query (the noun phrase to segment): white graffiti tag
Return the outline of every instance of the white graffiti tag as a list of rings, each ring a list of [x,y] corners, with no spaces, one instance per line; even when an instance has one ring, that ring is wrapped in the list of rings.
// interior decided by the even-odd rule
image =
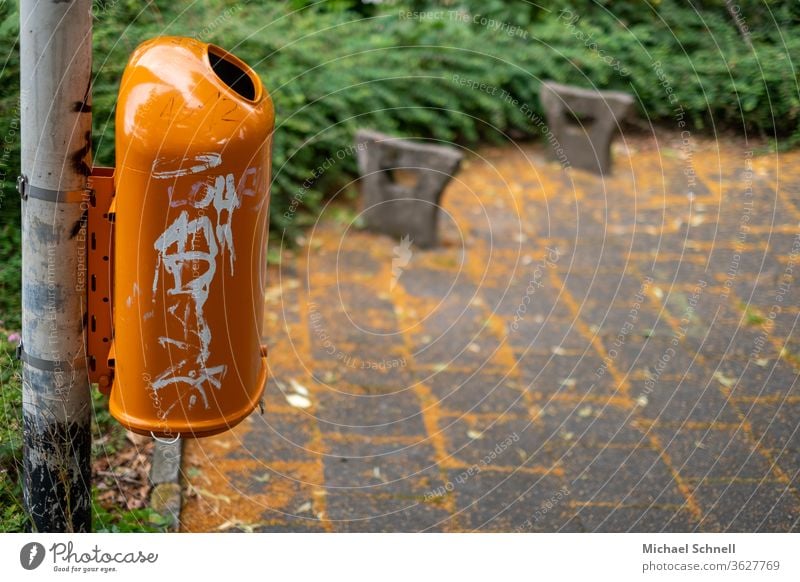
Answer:
[[[210,406],[208,388],[220,390],[228,367],[224,365],[208,366],[212,333],[205,316],[205,307],[216,272],[218,255],[228,255],[230,272],[233,273],[235,258],[232,230],[233,213],[242,203],[237,193],[234,174],[214,176],[190,188],[190,205],[199,212],[191,213],[184,209],[155,241],[154,247],[158,253],[152,288],[154,302],[158,292],[160,272],[164,272],[163,292],[174,298],[167,311],[182,324],[183,338],[159,337],[160,346],[185,352],[196,353],[196,357],[182,360],[162,373],[151,382],[151,390],[158,391],[168,386],[185,386],[189,389],[188,409],[193,407],[200,400],[207,410]],[[174,402],[165,413],[166,416],[178,402]],[[214,222],[206,213],[215,214]]]
[[[153,288],[154,298],[158,288],[158,274],[162,266],[167,273],[172,276],[172,287],[166,290],[168,295],[182,295],[193,304],[200,344],[200,357],[204,363],[208,358],[211,334],[204,316],[204,307],[216,269],[216,257],[218,250],[210,219],[206,216],[189,221],[187,211],[182,211],[178,218],[171,224],[157,240],[155,246],[159,253],[154,279]],[[195,250],[204,246],[206,250]],[[186,274],[191,275],[184,281]]]
[[[233,274],[233,266],[235,259],[235,254],[232,237],[231,222],[233,211],[241,205],[241,200],[237,195],[233,173],[226,176],[217,176],[213,186],[207,188],[206,196],[197,202],[198,207],[204,207],[212,202],[217,214],[217,221],[215,231],[222,251],[228,250],[231,270]]]

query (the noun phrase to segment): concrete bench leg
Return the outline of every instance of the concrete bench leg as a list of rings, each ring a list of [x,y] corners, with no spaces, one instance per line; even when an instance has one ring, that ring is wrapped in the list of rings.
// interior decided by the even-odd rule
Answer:
[[[426,144],[389,136],[370,130],[359,130],[355,138],[363,195],[363,219],[368,230],[397,237],[410,237],[414,244],[423,248],[436,246],[438,240],[437,227],[441,198],[444,188],[457,170],[463,157],[459,151],[451,147]],[[398,182],[395,178],[396,171],[402,171],[412,177],[412,184]]]
[[[602,175],[610,173],[612,164],[610,148],[612,139],[621,120],[628,115],[632,108],[634,101],[633,96],[621,92],[588,90],[547,81],[542,83],[540,94],[541,103],[545,111],[547,122],[554,138],[551,143],[559,160],[566,165],[594,172]]]

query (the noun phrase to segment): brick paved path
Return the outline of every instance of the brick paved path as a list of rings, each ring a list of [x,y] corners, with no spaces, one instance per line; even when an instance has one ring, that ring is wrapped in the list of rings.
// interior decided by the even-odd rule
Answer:
[[[353,211],[332,204],[300,250],[273,271],[266,312],[271,374],[264,416],[254,415],[227,435],[188,443],[183,469],[187,495],[183,512],[184,530],[305,531],[786,531],[799,529],[800,393],[795,385],[800,348],[793,332],[800,309],[800,290],[791,277],[800,270],[800,154],[749,153],[743,143],[698,142],[689,156],[670,135],[658,141],[638,139],[617,148],[615,174],[604,180],[545,161],[540,146],[475,151],[445,194],[441,249],[424,251],[356,230]]]

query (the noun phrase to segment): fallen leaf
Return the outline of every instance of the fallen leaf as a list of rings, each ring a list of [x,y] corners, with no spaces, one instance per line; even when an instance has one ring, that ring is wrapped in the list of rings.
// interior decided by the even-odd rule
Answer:
[[[142,446],[152,440],[152,437],[138,434],[131,431],[127,429],[126,434],[127,440],[137,447]]]
[[[478,296],[474,296],[470,301],[470,304],[479,307],[484,305],[484,302],[482,298]]]
[[[192,486],[192,489],[198,494],[204,497],[220,501],[227,503],[231,503],[231,500],[229,496],[222,494],[216,494],[204,489]]]
[[[271,303],[278,299],[282,296],[282,289],[279,285],[275,287],[268,288],[265,293],[264,298],[266,302]]]
[[[290,379],[289,381],[292,388],[296,393],[306,396],[309,394],[308,389],[304,386],[300,384],[294,379]]]
[[[218,531],[224,531],[228,529],[230,529],[236,526],[236,525],[235,521],[231,521],[229,520],[224,522],[215,529]]]
[[[248,523],[235,519],[229,520],[217,527],[217,531],[225,531],[231,529],[238,529],[246,533],[254,533],[255,529],[265,524],[260,523]]]
[[[714,371],[713,377],[724,386],[728,388],[732,386],[736,383],[736,379],[726,376],[720,371]]]
[[[310,400],[306,397],[300,394],[286,394],[285,397],[290,406],[303,409],[309,408],[312,404]]]

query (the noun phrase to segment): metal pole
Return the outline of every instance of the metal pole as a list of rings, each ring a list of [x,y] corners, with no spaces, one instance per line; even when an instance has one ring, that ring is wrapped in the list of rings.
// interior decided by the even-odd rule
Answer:
[[[19,183],[22,200],[22,329],[24,453],[24,500],[34,531],[49,532],[90,531],[91,525],[90,448],[91,397],[87,373],[84,334],[86,267],[85,222],[87,176],[91,166],[91,0],[60,1],[22,0],[20,10],[21,104],[22,175]]]

